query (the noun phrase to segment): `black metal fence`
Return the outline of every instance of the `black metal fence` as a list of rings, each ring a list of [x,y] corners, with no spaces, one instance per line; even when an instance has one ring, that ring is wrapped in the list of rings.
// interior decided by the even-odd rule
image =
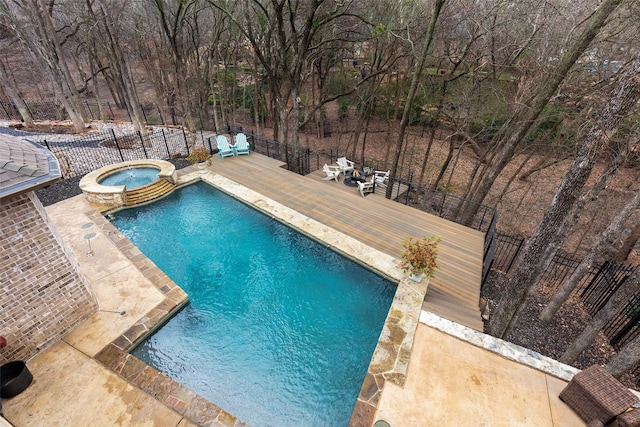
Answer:
[[[633,272],[634,267],[615,263],[610,261],[605,261],[601,266],[593,266],[576,287],[576,292],[579,292],[590,314],[594,314],[605,304],[608,299],[628,276]],[[496,255],[493,269],[507,274],[515,264],[526,241],[524,237],[497,233],[497,244]],[[550,288],[557,288],[571,276],[580,264],[580,260],[561,252],[557,252],[541,278]]]
[[[580,264],[580,260],[571,257],[563,253],[558,251],[554,256],[549,265],[542,276],[541,281],[544,281],[549,287],[554,289],[560,286],[565,280],[569,278]]]
[[[131,122],[131,117],[127,109],[110,102],[86,99],[81,102],[81,106],[84,110],[83,115],[85,120],[98,120],[108,122]],[[141,105],[142,116],[146,124],[152,126],[179,126],[187,122],[187,117],[180,109],[176,108],[171,109],[154,104]],[[58,121],[69,120],[69,116],[61,104],[57,101],[23,100],[26,105],[30,117],[35,121]],[[209,129],[216,128],[212,106],[205,106],[200,112],[198,117],[190,117],[191,121],[195,121],[194,125],[200,129]],[[0,99],[0,120],[22,120],[18,110],[14,103]]]
[[[495,260],[492,269],[503,273],[508,273],[514,265],[525,242],[525,238],[521,236],[511,235],[498,232],[496,237],[497,239]]]
[[[640,290],[630,300],[603,329],[603,333],[607,336],[611,345],[618,351],[626,344],[637,336],[640,332]]]
[[[464,199],[451,194],[413,183],[411,179],[413,174],[409,173],[408,178],[400,178],[390,179],[389,183],[391,199],[420,210],[454,222],[458,222],[458,207]],[[483,260],[482,285],[485,283],[494,262],[497,244],[497,234],[496,230],[497,216],[495,209],[484,205],[479,204],[477,212],[472,221],[468,226],[485,233]]]
[[[602,265],[593,267],[583,277],[575,290],[581,298],[585,309],[592,317],[598,312],[634,271],[637,267],[619,264],[611,261],[605,261]],[[616,350],[620,350],[624,345],[636,337],[640,332],[640,289],[630,300],[607,324],[602,331]],[[517,259],[525,241],[523,237],[497,233],[498,244],[497,251],[493,268],[507,274]],[[572,275],[580,263],[579,260],[562,253],[557,253],[546,270],[541,280],[554,289],[558,287]],[[637,373],[640,374],[640,366]]]
[[[32,119],[40,121],[53,120],[65,120],[69,117],[63,107],[55,101],[35,101],[23,100]],[[17,107],[13,103],[0,100],[0,119],[9,120],[21,120],[21,117]]]
[[[131,160],[146,159],[167,159],[189,155],[189,148],[185,132],[180,129],[156,129],[147,134],[140,134],[116,135],[113,130],[81,137],[69,137],[53,139],[44,139],[39,142],[55,155],[59,162],[63,178],[70,178],[83,175],[98,168],[114,163]]]
[[[600,266],[592,270],[592,278],[584,289],[580,294],[582,300],[588,313],[593,316],[605,305],[610,298],[620,287],[634,271],[636,267],[625,265],[621,265],[610,261],[606,261]]]

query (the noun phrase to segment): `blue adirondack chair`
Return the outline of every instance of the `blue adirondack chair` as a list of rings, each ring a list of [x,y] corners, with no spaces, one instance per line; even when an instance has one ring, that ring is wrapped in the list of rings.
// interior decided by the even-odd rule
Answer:
[[[250,154],[250,146],[244,133],[238,133],[235,137],[235,146],[236,154],[239,155],[246,154]]]
[[[235,155],[234,147],[230,147],[227,137],[223,135],[218,135],[216,138],[216,143],[219,150],[219,155],[223,158]]]

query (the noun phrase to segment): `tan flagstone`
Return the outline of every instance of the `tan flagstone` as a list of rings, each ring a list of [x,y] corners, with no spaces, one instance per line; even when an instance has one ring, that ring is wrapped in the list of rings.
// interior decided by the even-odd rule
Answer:
[[[3,401],[3,408],[6,418],[17,426],[157,426],[178,425],[182,417],[148,394],[124,381],[111,371],[62,341],[61,340],[29,361],[28,366],[34,377],[32,384],[22,394]]]
[[[515,426],[548,427],[585,426],[584,422],[568,407],[561,402],[557,397],[566,382],[524,365],[504,358],[488,350],[471,345],[421,323],[416,332],[405,387],[400,387],[391,383],[386,384],[378,408],[376,420],[383,419],[393,426],[426,426],[430,425],[455,426]]]

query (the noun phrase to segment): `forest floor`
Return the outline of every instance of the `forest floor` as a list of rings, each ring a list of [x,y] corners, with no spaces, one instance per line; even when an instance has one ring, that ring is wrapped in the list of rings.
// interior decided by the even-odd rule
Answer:
[[[505,186],[524,161],[523,172],[537,163],[542,156],[521,157],[514,160],[499,177],[484,204],[496,207],[498,212],[498,230],[503,233],[527,237],[531,234],[550,203],[562,177],[570,165],[571,159],[559,162],[530,175],[527,180],[514,179],[505,191]],[[553,294],[554,289],[548,289],[541,283],[508,340],[552,358],[557,359],[579,333],[590,318],[578,297],[574,296],[564,304],[552,322],[546,323],[537,319],[539,313]],[[621,170],[601,197],[588,205],[580,216],[576,229],[562,248],[565,253],[578,257],[583,256],[595,242],[601,231],[621,208],[631,195],[640,188],[640,172],[636,167]],[[335,120],[331,125],[331,137],[319,138],[312,132],[303,133],[300,138],[302,146],[315,150],[323,149],[354,153],[355,161],[361,155],[362,145],[353,146],[354,123],[350,120]],[[369,127],[364,158],[383,160],[392,154],[395,146],[395,130],[385,122],[380,122]],[[445,189],[455,194],[461,193],[474,167],[477,158],[471,150],[456,148],[454,167],[447,170]],[[429,136],[425,129],[412,129],[409,134],[407,148],[403,156],[404,162],[418,174],[422,166],[419,162],[426,152]],[[616,352],[601,333],[596,340],[580,357],[574,365],[581,369],[594,364],[604,365]],[[436,133],[430,157],[432,161],[426,165],[424,185],[432,185],[449,150],[449,142],[444,134]],[[48,188],[39,190],[38,195],[45,205],[79,193],[76,181],[62,180]],[[490,307],[495,307],[500,298],[506,275],[494,272],[481,292]],[[67,130],[61,132],[57,124],[47,123],[38,126],[37,132],[71,133]],[[640,390],[635,377],[628,374],[621,379],[629,387]],[[631,264],[640,264],[640,251],[637,246],[628,259]],[[600,164],[592,174],[592,183],[604,166]],[[262,129],[261,133],[267,137],[273,137],[271,129]]]

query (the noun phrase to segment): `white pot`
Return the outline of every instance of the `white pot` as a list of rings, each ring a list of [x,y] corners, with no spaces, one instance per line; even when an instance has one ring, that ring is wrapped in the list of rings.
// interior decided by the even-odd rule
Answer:
[[[415,275],[412,273],[410,273],[409,276],[410,279],[416,282],[421,282],[424,276],[424,273],[422,273]]]

